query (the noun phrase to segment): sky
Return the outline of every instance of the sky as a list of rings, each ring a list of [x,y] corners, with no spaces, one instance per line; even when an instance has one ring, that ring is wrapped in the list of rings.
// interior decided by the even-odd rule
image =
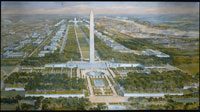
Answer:
[[[89,14],[90,10],[92,10],[96,14],[199,14],[199,2],[2,2],[1,5],[1,13],[4,14]]]

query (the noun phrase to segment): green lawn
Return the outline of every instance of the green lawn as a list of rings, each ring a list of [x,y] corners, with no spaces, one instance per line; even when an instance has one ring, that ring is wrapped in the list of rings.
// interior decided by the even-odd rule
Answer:
[[[83,58],[89,58],[89,46],[86,40],[83,35],[84,34],[78,34],[78,38],[80,46],[82,52]],[[77,27],[76,30],[80,30],[81,29]],[[77,31],[77,33],[78,33],[78,32]]]
[[[89,58],[89,51],[82,51],[82,54],[84,58]]]

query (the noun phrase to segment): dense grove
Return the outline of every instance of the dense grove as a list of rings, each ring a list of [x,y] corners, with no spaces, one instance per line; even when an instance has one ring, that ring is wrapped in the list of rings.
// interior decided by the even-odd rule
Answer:
[[[18,104],[16,108],[16,110],[34,110],[38,109],[41,103],[41,99],[42,101],[43,97],[23,97],[19,95],[18,95],[14,97],[1,98],[1,104]],[[23,100],[26,101],[35,102],[34,105],[32,105],[25,103],[23,103],[19,102]]]
[[[175,92],[181,90],[185,85],[189,85],[192,83],[190,82],[198,83],[198,80],[194,77],[185,73],[183,73],[179,71],[169,71],[165,72],[161,72],[163,73],[155,72],[151,72],[150,74],[140,73],[135,73],[129,72],[127,78],[123,79],[117,78],[116,81],[122,86],[123,86],[126,91],[139,92],[158,92],[162,91],[169,92]]]
[[[157,98],[151,97],[150,98],[146,97],[137,97],[139,98],[130,97],[128,100],[130,105],[136,107],[141,110],[145,109],[150,110],[150,109],[153,110],[197,110],[199,107],[199,100],[198,102],[199,97],[199,93],[189,93],[191,94],[186,94],[181,96],[175,95],[166,95],[165,98],[160,98],[162,97]],[[183,99],[181,100],[176,100],[178,99]],[[191,100],[192,99],[194,100]]]
[[[85,98],[81,98],[75,97],[74,98],[70,97],[68,98],[59,98],[57,99],[47,98],[43,101],[42,110],[64,110],[62,109],[69,110],[86,110],[89,105],[90,104],[89,99]]]
[[[30,73],[20,72],[16,72],[12,74],[5,80],[5,83],[10,84],[25,84],[25,90],[28,90],[35,91],[36,89],[41,90],[65,90],[74,89],[81,90],[86,88],[85,81],[84,79],[77,79],[74,77],[75,78],[70,78],[68,74],[48,74],[42,75],[42,73],[35,73],[37,72]]]

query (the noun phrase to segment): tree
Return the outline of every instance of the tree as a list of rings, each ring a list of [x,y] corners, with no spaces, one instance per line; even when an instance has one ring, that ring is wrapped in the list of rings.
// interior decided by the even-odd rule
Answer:
[[[20,100],[22,100],[24,98],[19,95],[17,95],[16,97],[15,95],[15,99]]]
[[[106,109],[106,106],[103,104],[97,104],[97,109],[100,110]]]

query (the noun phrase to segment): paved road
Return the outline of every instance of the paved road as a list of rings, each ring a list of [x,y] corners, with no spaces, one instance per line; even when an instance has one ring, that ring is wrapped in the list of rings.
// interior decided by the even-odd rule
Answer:
[[[69,26],[68,24],[67,29],[64,36],[63,40],[64,40],[61,48],[59,53],[62,53],[66,44],[66,39],[67,41],[69,27],[70,25]]]
[[[81,59],[83,59],[82,50],[81,50],[78,38],[75,26],[74,25],[75,37],[76,35],[76,40],[78,44],[79,49],[81,57]]]

